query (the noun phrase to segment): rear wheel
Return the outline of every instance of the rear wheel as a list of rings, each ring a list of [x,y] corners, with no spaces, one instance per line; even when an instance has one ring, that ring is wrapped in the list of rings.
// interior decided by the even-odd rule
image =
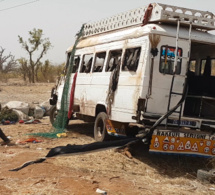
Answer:
[[[106,129],[106,122],[107,118],[108,118],[106,113],[104,112],[100,112],[97,116],[95,121],[94,128],[94,139],[99,142],[101,142],[109,139],[110,138],[110,134],[109,136]]]

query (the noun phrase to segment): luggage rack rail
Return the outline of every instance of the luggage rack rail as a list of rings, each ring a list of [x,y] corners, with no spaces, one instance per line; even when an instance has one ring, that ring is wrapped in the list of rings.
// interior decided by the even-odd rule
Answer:
[[[204,30],[215,30],[215,17],[213,13],[207,11],[203,11],[174,6],[157,3],[152,3],[153,8],[151,16],[148,23],[156,23],[160,22],[167,23],[176,23],[179,19],[183,25],[188,25],[193,22],[193,28]],[[148,6],[144,6],[139,8],[128,11],[103,19],[99,21],[85,24],[84,29],[84,37],[92,36],[98,34],[111,31],[129,27],[133,26],[137,26],[142,24],[144,17],[146,11]]]

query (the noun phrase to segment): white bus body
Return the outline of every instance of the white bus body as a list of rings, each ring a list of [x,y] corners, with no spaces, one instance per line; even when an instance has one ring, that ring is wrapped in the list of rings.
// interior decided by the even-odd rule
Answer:
[[[95,120],[100,112],[108,113],[110,108],[111,110],[108,116],[109,120],[127,124],[131,123],[144,126],[149,125],[156,121],[159,117],[163,115],[170,109],[178,103],[181,98],[184,89],[186,74],[188,78],[188,94],[181,108],[181,113],[180,126],[186,126],[191,128],[200,129],[209,128],[213,129],[215,124],[215,86],[215,54],[215,36],[206,31],[215,29],[214,22],[214,18],[209,18],[210,23],[206,19],[202,19],[201,23],[194,22],[197,13],[185,14],[186,9],[181,8],[183,13],[175,12],[176,8],[172,6],[172,11],[166,11],[170,14],[164,19],[157,16],[159,11],[166,9],[167,5],[156,4],[152,4],[154,8],[149,23],[145,25],[137,24],[96,33],[87,34],[80,40],[76,48],[75,57],[78,67],[71,75],[70,82],[71,87],[75,72],[78,72],[75,89],[74,102],[74,113],[79,118],[86,120]],[[114,100],[109,109],[107,101],[109,91],[111,74],[112,74],[111,67],[117,62],[120,66],[119,77],[116,91],[114,93]],[[158,51],[157,55],[152,55],[152,43],[149,38],[154,36],[159,38],[156,47]],[[57,107],[59,111],[62,93],[63,81],[60,82],[57,91],[58,98]],[[167,123],[174,125],[178,125],[178,113],[174,113],[168,119]],[[186,22],[191,18],[193,22],[191,34],[189,34],[189,26]],[[183,22],[177,32],[176,19],[180,19]],[[178,56],[176,66],[176,71],[174,71],[175,52]],[[172,92],[170,91],[173,74],[175,75]],[[72,50],[71,48],[67,50],[68,57]],[[189,63],[189,73],[187,75],[187,69]],[[142,21],[144,15],[138,20]],[[199,11],[200,14],[203,18],[203,13]],[[170,20],[172,16],[175,20]],[[209,65],[209,70],[205,67]],[[132,67],[132,64],[138,63]],[[172,14],[176,13],[177,17]],[[191,42],[191,51],[190,48],[190,40]]]

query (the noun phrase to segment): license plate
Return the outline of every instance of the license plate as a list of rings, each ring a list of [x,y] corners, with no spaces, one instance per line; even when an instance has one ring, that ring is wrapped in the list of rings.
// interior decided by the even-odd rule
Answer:
[[[195,127],[196,126],[196,122],[195,121],[181,120],[180,123],[181,126],[191,126]],[[176,120],[168,119],[168,123],[175,125],[178,125],[179,124],[179,120]]]

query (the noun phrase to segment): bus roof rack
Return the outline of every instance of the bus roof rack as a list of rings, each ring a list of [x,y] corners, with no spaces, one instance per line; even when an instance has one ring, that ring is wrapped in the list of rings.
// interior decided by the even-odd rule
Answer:
[[[201,30],[215,30],[215,17],[213,13],[207,11],[203,11],[174,6],[164,4],[156,3],[152,3],[153,8],[151,16],[148,23],[159,23],[159,22],[171,24],[177,22],[175,21],[180,20],[181,24],[188,25],[192,23],[193,28]],[[148,6],[144,6],[139,8],[124,12],[101,20],[96,22],[90,23],[85,24],[84,29],[84,37],[92,36],[98,34],[102,33],[116,30],[133,26],[138,26],[142,25],[143,19]]]

